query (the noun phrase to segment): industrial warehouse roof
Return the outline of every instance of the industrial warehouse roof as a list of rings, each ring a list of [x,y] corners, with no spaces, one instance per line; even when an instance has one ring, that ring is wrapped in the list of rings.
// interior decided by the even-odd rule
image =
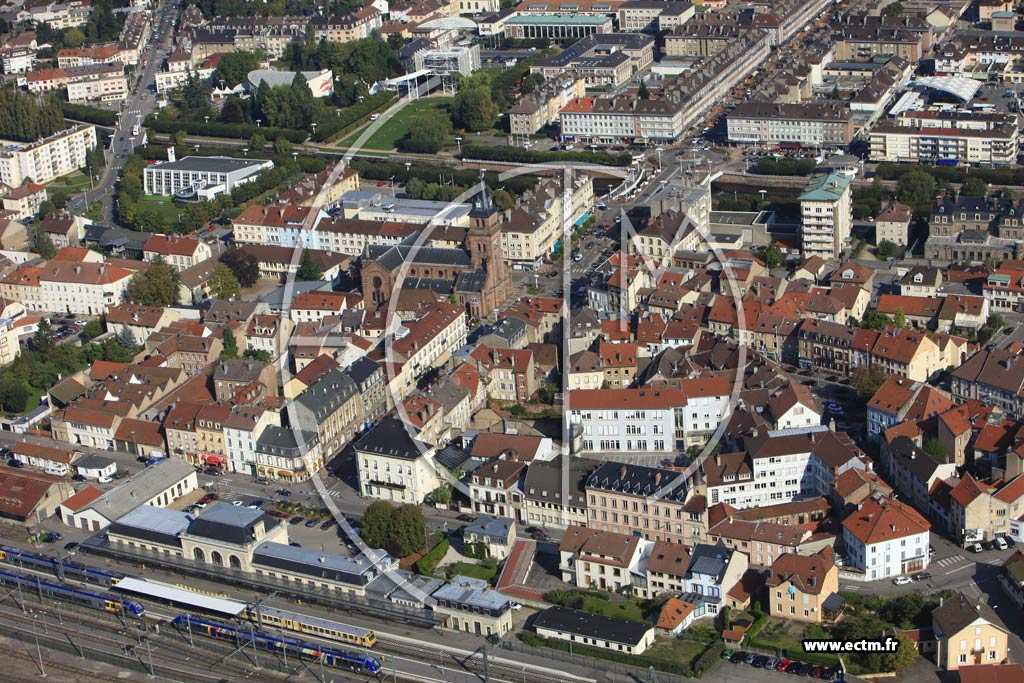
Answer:
[[[948,93],[953,95],[966,102],[974,98],[981,86],[981,81],[966,77],[935,76],[917,78],[910,83],[911,86],[918,85]]]
[[[545,629],[617,643],[635,646],[639,644],[653,627],[648,623],[630,621],[562,607],[552,607],[538,614],[534,623],[535,629]]]

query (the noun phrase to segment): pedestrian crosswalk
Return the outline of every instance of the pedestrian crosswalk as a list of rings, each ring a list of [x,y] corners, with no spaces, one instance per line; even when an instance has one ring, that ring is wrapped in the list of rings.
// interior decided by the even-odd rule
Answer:
[[[967,559],[962,554],[958,554],[932,562],[933,567],[935,565],[945,568],[961,563]]]

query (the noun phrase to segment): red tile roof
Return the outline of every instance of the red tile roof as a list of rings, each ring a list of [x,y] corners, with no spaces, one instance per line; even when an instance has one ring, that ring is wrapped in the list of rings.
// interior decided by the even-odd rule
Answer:
[[[890,540],[928,532],[931,524],[911,507],[900,502],[883,498],[881,503],[871,500],[862,504],[858,510],[850,514],[843,522],[843,526],[853,536],[866,545],[870,545]]]

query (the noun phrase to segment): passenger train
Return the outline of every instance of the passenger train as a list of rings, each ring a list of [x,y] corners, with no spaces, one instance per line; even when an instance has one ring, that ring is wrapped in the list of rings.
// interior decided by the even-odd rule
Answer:
[[[173,625],[180,630],[187,630],[192,633],[201,633],[214,638],[228,639],[234,642],[253,639],[257,646],[271,652],[281,652],[291,655],[323,662],[325,666],[348,669],[377,676],[382,670],[381,659],[374,656],[345,652],[321,647],[301,641],[285,638],[262,632],[246,625],[237,626],[216,622],[200,616],[181,614],[172,621]]]
[[[113,595],[97,593],[51,582],[38,578],[0,569],[0,585],[51,598],[64,602],[82,605],[93,608],[140,618],[145,615],[145,607],[135,600],[123,599]]]

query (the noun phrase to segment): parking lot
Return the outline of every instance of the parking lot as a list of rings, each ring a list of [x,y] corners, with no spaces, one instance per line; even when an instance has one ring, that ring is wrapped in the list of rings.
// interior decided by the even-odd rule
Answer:
[[[727,674],[735,672],[740,673],[745,668],[759,680],[763,680],[766,673],[770,676],[774,673],[796,675],[829,681],[845,679],[841,667],[828,667],[784,658],[780,659],[766,655],[740,650],[725,649],[722,654],[722,661],[727,663],[728,668],[721,672]],[[741,667],[736,671],[731,667]]]

